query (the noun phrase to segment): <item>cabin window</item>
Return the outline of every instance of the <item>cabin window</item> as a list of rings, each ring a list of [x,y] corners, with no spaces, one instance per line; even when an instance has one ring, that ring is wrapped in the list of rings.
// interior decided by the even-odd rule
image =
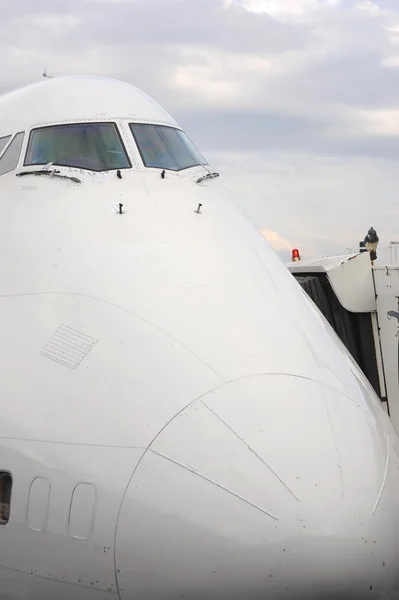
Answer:
[[[10,515],[11,494],[12,490],[12,478],[10,473],[5,471],[0,471],[0,525],[5,525],[8,523]]]
[[[31,530],[38,532],[44,532],[47,527],[49,515],[50,495],[51,490],[49,481],[45,478],[41,477],[36,477],[33,481],[30,488],[27,515],[28,525]]]
[[[11,137],[11,135],[3,137],[0,138],[0,154],[1,156],[2,152],[6,146]]]
[[[74,124],[51,126],[36,129],[31,132],[24,165],[46,165],[50,163],[60,166],[72,167],[99,172],[117,169],[131,168],[131,164],[115,123],[77,123]]]
[[[93,484],[81,482],[74,489],[72,496],[68,524],[69,531],[72,537],[82,540],[89,539],[93,531],[94,526],[96,502],[97,502],[97,491]]]
[[[147,167],[178,171],[203,164],[207,164],[206,160],[199,152],[183,131],[172,127],[146,124],[139,124],[130,124],[130,128],[137,144],[143,163]]]
[[[19,159],[21,151],[24,136],[24,132],[19,132],[13,139],[3,154],[0,159],[0,176],[12,171],[16,169]]]

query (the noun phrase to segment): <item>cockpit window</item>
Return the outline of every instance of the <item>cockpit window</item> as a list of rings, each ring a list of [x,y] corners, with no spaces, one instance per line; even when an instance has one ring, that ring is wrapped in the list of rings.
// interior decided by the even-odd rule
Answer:
[[[10,172],[16,169],[20,157],[22,145],[24,137],[24,132],[21,132],[15,135],[15,136],[3,154],[0,159],[0,176]]]
[[[52,126],[35,129],[31,133],[24,165],[46,165],[50,163],[60,166],[72,167],[95,171],[132,168],[115,123],[79,123],[73,124]]]
[[[178,171],[203,164],[207,164],[205,159],[194,146],[185,133],[178,129],[172,127],[156,125],[131,123],[130,127],[141,155],[144,165],[147,167]]]
[[[3,137],[0,138],[0,154],[1,156],[2,152],[6,146],[11,137],[11,135]]]

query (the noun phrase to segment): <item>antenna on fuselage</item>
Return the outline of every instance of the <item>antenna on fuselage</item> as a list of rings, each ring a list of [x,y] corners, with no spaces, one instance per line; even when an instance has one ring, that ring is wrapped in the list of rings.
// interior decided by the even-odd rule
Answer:
[[[44,78],[51,78],[53,77],[49,75],[48,76],[47,71],[45,67],[43,74],[42,74]]]

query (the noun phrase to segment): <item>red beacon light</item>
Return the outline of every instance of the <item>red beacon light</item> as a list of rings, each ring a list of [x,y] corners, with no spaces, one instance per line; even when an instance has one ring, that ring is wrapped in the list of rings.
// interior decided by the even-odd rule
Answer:
[[[292,262],[299,262],[301,259],[300,254],[298,249],[293,249],[292,252]]]

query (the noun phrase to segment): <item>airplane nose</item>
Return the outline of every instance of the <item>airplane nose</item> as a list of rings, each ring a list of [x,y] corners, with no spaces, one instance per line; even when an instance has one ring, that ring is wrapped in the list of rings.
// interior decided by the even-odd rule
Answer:
[[[161,600],[183,598],[190,600],[307,598],[397,598],[398,589],[398,484],[389,463],[397,459],[396,441],[382,415],[371,411],[369,402],[347,396],[312,380],[290,375],[263,375],[235,381],[210,392],[180,413],[163,429],[146,453],[133,477],[122,504],[116,539],[116,565],[121,599]]]

